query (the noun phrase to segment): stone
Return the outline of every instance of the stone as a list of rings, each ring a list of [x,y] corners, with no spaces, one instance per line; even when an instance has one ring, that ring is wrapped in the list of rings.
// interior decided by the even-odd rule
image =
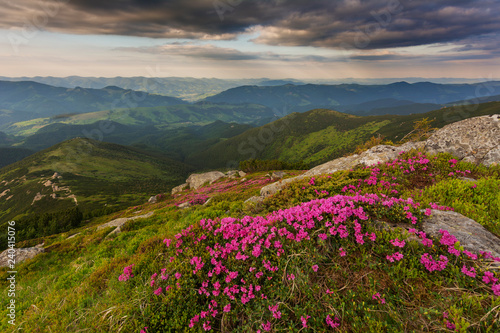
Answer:
[[[225,177],[225,174],[219,171],[211,171],[213,172],[209,172],[200,174],[194,174],[190,175],[188,179],[186,181],[191,189],[197,189],[203,186],[207,182],[211,184],[212,183],[220,179],[221,178]]]
[[[173,195],[177,193],[181,192],[189,186],[188,182],[173,188],[171,192],[172,196]]]
[[[9,259],[9,254],[15,254],[15,265],[23,261],[33,258],[39,254],[45,252],[45,249],[43,248],[43,244],[36,245],[38,246],[27,248],[14,248],[15,253],[10,249],[5,250],[0,253],[0,267],[8,267],[10,263],[9,264],[10,257]]]
[[[247,199],[244,203],[258,204],[263,202],[264,198],[265,197],[259,196],[252,196],[251,198]]]
[[[244,177],[248,174],[246,172],[239,170],[241,171],[238,171],[240,177]]]
[[[157,196],[155,195],[156,196],[151,196],[148,201],[148,203],[153,204],[157,202]]]
[[[424,142],[411,142],[397,147],[386,145],[380,145],[373,147],[362,153],[336,159],[317,166],[304,173],[303,175],[283,180],[264,186],[261,190],[261,196],[269,196],[274,194],[290,183],[304,178],[325,174],[330,174],[340,170],[348,170],[353,168],[359,164],[363,164],[369,166],[387,162],[398,157],[400,153],[424,147]]]
[[[239,176],[238,170],[231,170],[227,172],[226,171],[226,175],[231,178],[235,178],[235,177]]]
[[[178,208],[184,209],[189,207],[192,205],[188,202],[185,202],[180,204],[179,203]]]
[[[272,179],[278,179],[283,178],[286,174],[287,176],[287,173],[283,171],[276,171],[272,173],[271,176]]]
[[[489,151],[484,157],[482,163],[483,164],[487,166],[491,166],[498,165],[500,162],[500,146]]]
[[[115,229],[109,234],[120,233],[121,231],[121,226],[122,226],[127,222],[131,220],[134,220],[143,218],[147,218],[151,217],[154,213],[155,212],[150,212],[148,213],[143,215],[139,215],[134,217],[126,218],[119,218],[103,224],[98,226],[96,230],[99,230],[110,227],[115,227]]]
[[[456,212],[448,211],[432,210],[431,215],[423,220],[423,229],[426,234],[435,238],[440,239],[441,237],[440,229],[446,230],[451,234],[456,237],[460,244],[465,249],[471,252],[479,254],[479,251],[491,252],[493,256],[500,257],[500,238],[488,231],[481,225],[475,221]]]
[[[447,125],[437,131],[426,140],[426,150],[431,153],[436,153],[443,152],[450,153],[461,159],[475,163],[482,163],[488,166],[500,162],[500,115],[495,115],[476,117],[467,119]]]
[[[265,197],[273,195],[279,191],[287,185],[291,183],[299,180],[305,177],[306,176],[302,175],[296,177],[284,179],[274,183],[272,183],[261,188],[260,195],[264,197]]]

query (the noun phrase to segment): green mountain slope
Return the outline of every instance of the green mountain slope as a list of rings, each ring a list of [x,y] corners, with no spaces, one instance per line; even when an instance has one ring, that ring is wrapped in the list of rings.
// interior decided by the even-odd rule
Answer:
[[[2,222],[22,216],[53,212],[77,206],[84,212],[106,208],[128,206],[146,201],[149,196],[169,191],[172,187],[182,182],[190,170],[185,164],[160,156],[156,156],[133,148],[87,139],[76,138],[59,144],[30,156],[21,161],[0,169],[0,218]]]
[[[464,108],[460,106],[445,108],[421,114],[414,114],[405,116],[391,115],[361,117],[324,109],[313,110],[305,113],[294,113],[267,125],[252,129],[240,135],[219,143],[196,155],[191,156],[186,162],[193,165],[213,168],[229,166],[235,166],[240,161],[253,158],[264,159],[279,159],[289,162],[298,162],[302,160],[313,165],[319,164],[353,151],[356,146],[366,141],[373,135],[381,135],[388,140],[399,141],[413,129],[415,121],[425,118],[434,119],[433,126],[439,128],[450,123],[472,117],[498,113],[500,106],[500,102],[490,102]]]
[[[441,104],[469,98],[476,96],[476,92],[487,84],[488,88],[487,95],[497,95],[500,90],[500,82],[495,81],[486,83],[470,84],[439,84],[428,82],[422,82],[410,84],[406,82],[400,82],[384,85],[362,85],[356,84],[322,85],[309,84],[303,85],[295,85],[291,84],[280,86],[263,87],[255,86],[246,86],[233,88],[204,100],[212,102],[220,102],[236,104],[241,103],[256,103],[281,110],[285,109],[291,112],[301,112],[317,108],[331,108],[336,109],[340,106],[346,106],[373,101],[378,101],[386,99],[409,101],[416,103],[424,103]]]
[[[173,128],[196,125],[205,125],[218,120],[226,122],[251,123],[261,125],[272,120],[274,113],[270,108],[255,104],[233,105],[206,103],[199,103],[191,105],[183,105],[165,106],[146,108],[136,108],[118,109],[80,114],[59,115],[56,117],[45,117],[22,122],[15,123],[4,129],[6,133],[25,136],[34,134],[42,128],[49,125],[59,123],[71,125],[86,125],[94,123],[97,121],[109,121],[119,123],[123,125],[146,126],[152,125],[158,128]]]
[[[162,153],[176,160],[184,162],[189,157],[207,149],[216,144],[225,140],[241,134],[254,127],[248,124],[228,123],[220,121],[215,122],[204,126],[191,126],[154,132],[152,131],[147,135],[143,136],[133,143],[134,146],[149,150],[152,149]]]
[[[163,77],[159,78],[145,77],[116,77],[112,78],[71,76],[62,78],[58,77],[30,77],[14,78],[0,77],[0,80],[19,81],[33,81],[59,87],[73,88],[78,87],[100,89],[109,86],[116,86],[137,91],[144,91],[153,94],[157,94],[176,97],[191,101],[199,100],[208,96],[216,94],[228,89],[244,85],[282,85],[290,82],[299,83],[301,82],[293,79],[282,80],[258,79],[228,79],[206,78],[178,77]]]
[[[428,215],[451,209],[478,221],[498,235],[500,218],[498,207],[500,179],[498,166],[488,168],[465,162],[449,163],[453,156],[446,154],[431,156],[414,151],[400,156],[397,163],[386,163],[366,169],[362,167],[301,180],[258,205],[244,203],[270,180],[264,173],[248,174],[244,179],[225,179],[197,190],[188,190],[157,203],[133,207],[102,218],[90,226],[18,244],[21,248],[44,243],[45,252],[16,265],[16,328],[8,324],[9,297],[0,297],[0,330],[34,332],[202,332],[206,330],[230,332],[256,332],[263,329],[284,332],[469,332],[499,332],[498,311],[500,299],[499,272],[486,254],[468,252],[450,235],[435,237],[423,231],[422,220]],[[115,227],[96,228],[97,224],[139,215],[144,217],[123,223],[120,233],[112,233]],[[10,284],[10,268],[0,268],[0,286],[6,294]],[[182,209],[176,205],[204,196],[213,198],[209,202]],[[458,171],[470,170],[474,183],[460,179]],[[358,194],[345,192],[347,186],[357,187]],[[412,166],[412,171],[404,174],[400,169]],[[379,185],[382,181],[391,185],[387,188]]]
[[[66,88],[56,87],[29,81],[21,82],[0,81],[0,109],[15,110],[15,112],[24,112],[24,116],[28,113],[39,115],[38,117],[47,117],[59,114],[92,112],[95,111],[119,108],[151,107],[155,106],[166,105],[186,104],[186,102],[180,99],[166,96],[156,95],[119,88],[114,86],[109,86],[101,89],[77,88]],[[0,125],[5,124],[11,119],[16,120],[17,116],[12,115],[8,118],[6,113],[2,115]]]

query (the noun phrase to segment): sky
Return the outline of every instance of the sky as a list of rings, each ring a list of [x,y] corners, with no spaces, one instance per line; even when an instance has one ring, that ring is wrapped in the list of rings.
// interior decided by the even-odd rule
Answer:
[[[72,75],[106,77],[124,76],[164,77],[273,78],[320,79],[425,77],[430,78],[470,78],[486,80],[500,77],[500,0],[303,0],[14,0],[2,0],[0,8],[0,76],[48,76],[63,77]]]

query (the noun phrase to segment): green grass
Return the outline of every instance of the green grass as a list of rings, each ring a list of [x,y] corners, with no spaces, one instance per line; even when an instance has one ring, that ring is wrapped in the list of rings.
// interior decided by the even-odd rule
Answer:
[[[122,208],[145,202],[150,196],[165,192],[184,181],[191,169],[182,163],[133,148],[85,139],[75,139],[65,142],[33,155],[21,161],[0,170],[0,193],[10,189],[7,195],[13,198],[0,201],[0,217],[3,223],[10,219],[15,219],[27,214],[39,214],[74,207],[76,202],[68,196],[75,195],[79,206],[83,212],[110,207]],[[59,187],[68,189],[54,192],[52,186],[44,186],[49,180]],[[33,201],[37,192],[46,197],[41,201]],[[60,173],[61,179],[51,179],[55,172]],[[54,193],[58,193],[59,199],[49,198]]]
[[[17,266],[18,287],[17,328],[27,332],[138,332],[146,325],[150,332],[189,331],[187,325],[192,316],[207,309],[209,299],[197,295],[204,275],[192,275],[189,260],[193,255],[209,258],[205,245],[223,241],[221,236],[209,236],[205,243],[196,244],[186,236],[185,259],[170,264],[168,259],[177,247],[166,248],[163,239],[172,237],[192,224],[194,236],[204,234],[198,223],[201,219],[218,219],[226,217],[262,216],[312,200],[345,193],[344,187],[369,178],[371,170],[357,168],[297,182],[257,206],[243,201],[256,193],[266,180],[265,172],[247,175],[247,181],[225,179],[195,191],[186,190],[174,197],[166,196],[157,204],[136,206],[93,221],[88,229],[82,228],[43,239],[47,252]],[[374,219],[383,219],[391,221],[405,220],[403,206],[390,209],[361,204],[371,217],[362,223],[363,232],[375,233],[378,240],[359,245],[351,234],[348,238],[330,238],[326,241],[317,239],[318,230],[310,242],[292,243],[286,246],[286,255],[281,257],[265,250],[263,256],[280,268],[272,280],[259,282],[268,300],[255,299],[243,306],[238,298],[223,321],[219,315],[212,319],[212,329],[238,332],[257,331],[268,319],[276,330],[297,331],[303,330],[300,317],[310,315],[308,324],[312,331],[328,331],[324,318],[327,314],[338,317],[341,331],[362,332],[447,332],[446,320],[462,331],[494,332],[499,330],[498,313],[500,298],[492,294],[491,287],[481,281],[482,274],[473,280],[460,272],[462,265],[473,266],[480,272],[485,270],[484,262],[474,262],[465,258],[451,258],[446,270],[429,273],[420,262],[421,255],[429,251],[434,257],[447,254],[447,249],[436,240],[434,248],[427,248],[412,240],[404,229],[380,230]],[[436,175],[431,180],[421,168],[410,174],[385,166],[380,167],[380,179],[396,177],[398,193],[392,196],[405,198],[411,196],[423,206],[411,210],[421,220],[420,208],[426,208],[430,201],[446,205],[475,219],[494,232],[498,222],[498,201],[499,167],[478,167],[460,162],[453,168],[448,161],[452,156],[441,153],[426,166]],[[151,275],[164,267],[172,274],[179,270],[183,275],[181,291],[174,288],[167,296],[155,296],[149,284]],[[154,210],[154,215],[147,219],[131,221],[122,227],[122,233],[107,237],[112,228],[96,231],[94,226],[115,218],[143,214]],[[250,266],[258,266],[262,258],[255,260],[251,257],[246,262],[230,259],[227,264],[249,283],[257,283],[253,274],[248,272]],[[385,257],[396,250],[390,241],[396,238],[407,241],[406,247],[398,250],[404,254],[403,260],[391,264]],[[472,190],[470,183],[449,175],[450,170],[470,170],[478,186]],[[209,204],[180,209],[175,205],[202,196],[213,197]],[[8,300],[5,296],[0,302],[1,309],[0,330],[12,331],[4,314]],[[124,267],[134,263],[133,278],[126,282],[117,281]],[[366,184],[358,189],[364,193],[388,193],[377,186]],[[283,316],[279,319],[274,318],[267,306],[278,304]],[[2,288],[6,288],[6,269],[1,269]],[[418,152],[412,152],[400,158],[419,157]],[[340,246],[348,253],[345,257],[338,256]],[[378,291],[385,302],[372,298]],[[76,232],[82,233],[71,240],[66,238]],[[296,276],[295,280],[286,279],[291,272]],[[229,300],[220,297],[223,307]],[[202,330],[199,325],[190,331]],[[317,273],[310,267],[318,265]]]

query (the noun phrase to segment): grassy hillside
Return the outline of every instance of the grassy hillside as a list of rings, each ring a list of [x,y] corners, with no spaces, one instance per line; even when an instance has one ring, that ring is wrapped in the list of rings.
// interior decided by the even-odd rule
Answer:
[[[399,332],[499,332],[498,312],[500,293],[499,274],[491,266],[487,255],[466,253],[450,236],[431,240],[422,231],[421,221],[431,206],[441,210],[453,209],[482,223],[486,228],[500,236],[500,213],[498,207],[500,188],[500,167],[485,168],[462,162],[454,163],[451,155],[426,156],[418,151],[399,156],[398,163],[389,163],[367,169],[363,167],[303,180],[258,205],[243,203],[270,179],[263,174],[251,174],[242,179],[226,179],[195,191],[185,191],[156,204],[136,206],[93,222],[102,223],[117,218],[153,212],[152,217],[126,222],[119,234],[109,235],[113,229],[82,228],[37,240],[45,242],[46,252],[17,266],[16,284],[20,294],[16,299],[17,329],[27,332],[189,332],[215,331],[232,332],[280,331]],[[0,298],[0,330],[7,332],[13,331],[6,316],[8,297]],[[7,268],[0,270],[0,284],[5,292],[8,288]],[[476,179],[473,184],[458,179],[467,169],[469,177]],[[177,205],[188,200],[196,204],[191,208],[179,209]],[[398,227],[386,229],[382,221],[401,223]]]
[[[156,95],[119,88],[111,86],[100,89],[93,89],[77,87],[75,88],[66,88],[56,87],[29,81],[20,82],[0,81],[0,109],[14,110],[17,112],[29,113],[43,117],[48,117],[60,114],[77,113],[81,113],[120,108],[150,107],[164,105],[186,104],[186,102],[180,99],[166,96]],[[1,121],[0,126],[12,121],[9,118],[16,120],[17,116],[4,113],[0,119]]]
[[[83,212],[107,208],[128,206],[146,201],[151,195],[166,192],[183,181],[190,170],[185,164],[160,156],[156,156],[133,148],[87,139],[77,139],[69,140],[37,153],[4,168],[0,169],[0,192],[2,196],[0,203],[0,219],[4,224],[8,220],[30,215],[53,212],[77,206]],[[56,172],[61,177],[53,177]]]
[[[116,122],[123,125],[136,126],[154,126],[158,128],[165,129],[197,125],[205,125],[218,120],[226,122],[249,123],[255,123],[259,125],[269,122],[274,116],[273,111],[269,108],[259,105],[254,104],[238,105],[232,105],[205,103],[200,103],[192,105],[182,105],[166,106],[147,108],[137,108],[117,109],[80,114],[59,115],[55,117],[38,118],[27,121],[12,124],[4,130],[6,133],[24,136],[32,135],[41,129],[49,125],[57,124],[78,125],[88,125],[100,121]]]
[[[199,154],[191,156],[186,162],[198,166],[205,162],[208,167],[216,168],[221,167],[251,158],[266,159],[278,159],[289,162],[297,162],[302,160],[313,165],[319,164],[353,151],[356,146],[366,141],[372,136],[380,135],[395,142],[400,140],[413,129],[415,122],[424,118],[433,119],[432,126],[439,128],[453,122],[472,117],[498,113],[500,109],[500,102],[490,102],[465,108],[460,106],[444,108],[426,113],[403,116],[391,115],[361,117],[324,109],[313,110],[305,113],[295,113],[264,126],[252,129],[240,135],[217,144]]]
[[[157,151],[179,161],[184,162],[191,156],[205,150],[218,143],[243,133],[253,127],[247,124],[227,123],[220,121],[215,122],[204,126],[192,126],[160,131],[150,131],[150,133],[134,140],[133,146],[139,147],[145,149]]]

